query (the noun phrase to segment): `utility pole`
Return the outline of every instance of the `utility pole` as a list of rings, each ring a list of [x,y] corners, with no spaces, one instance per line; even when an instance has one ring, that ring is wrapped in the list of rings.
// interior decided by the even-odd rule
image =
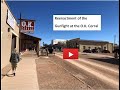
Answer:
[[[43,41],[43,45],[44,47],[44,43]]]
[[[114,35],[114,49],[115,51],[115,47],[116,35]]]
[[[21,32],[20,34],[21,28],[21,12],[20,14],[20,18],[19,21],[20,19],[19,28],[19,53],[21,50]]]

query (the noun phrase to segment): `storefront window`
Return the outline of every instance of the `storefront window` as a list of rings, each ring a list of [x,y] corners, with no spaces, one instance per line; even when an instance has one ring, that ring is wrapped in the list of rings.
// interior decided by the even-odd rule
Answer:
[[[87,47],[83,46],[83,50],[87,49],[85,48]]]

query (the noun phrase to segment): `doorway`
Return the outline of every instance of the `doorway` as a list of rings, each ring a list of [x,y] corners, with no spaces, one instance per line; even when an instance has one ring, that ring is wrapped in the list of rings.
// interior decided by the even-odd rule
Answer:
[[[13,51],[16,47],[16,37],[13,33],[12,36],[12,40],[11,51]]]

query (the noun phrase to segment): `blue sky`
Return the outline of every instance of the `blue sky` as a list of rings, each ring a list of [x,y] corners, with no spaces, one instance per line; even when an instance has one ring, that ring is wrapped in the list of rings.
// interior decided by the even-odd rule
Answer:
[[[11,10],[16,18],[17,20],[20,16],[20,11],[22,15],[22,18],[28,19],[32,19],[36,20],[35,25],[35,30],[33,36],[39,37],[42,39],[41,43],[43,42],[49,44],[50,44],[52,39],[70,39],[77,38],[89,40],[99,40],[108,41],[113,43],[114,41],[114,35],[116,35],[116,43],[120,43],[118,42],[119,40],[119,2],[117,1],[78,1],[56,1],[44,1],[46,2],[40,1],[16,1],[18,2],[13,1],[9,1],[8,4]],[[53,31],[53,16],[54,14],[61,15],[95,15],[99,14],[102,15],[102,27],[101,31]]]

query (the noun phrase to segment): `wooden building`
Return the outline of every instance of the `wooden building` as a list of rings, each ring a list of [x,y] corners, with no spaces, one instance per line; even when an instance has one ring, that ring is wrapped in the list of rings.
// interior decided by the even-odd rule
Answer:
[[[21,52],[27,49],[30,50],[35,50],[38,56],[39,56],[40,44],[41,38],[35,37],[27,34],[21,33],[20,34],[20,52]]]

